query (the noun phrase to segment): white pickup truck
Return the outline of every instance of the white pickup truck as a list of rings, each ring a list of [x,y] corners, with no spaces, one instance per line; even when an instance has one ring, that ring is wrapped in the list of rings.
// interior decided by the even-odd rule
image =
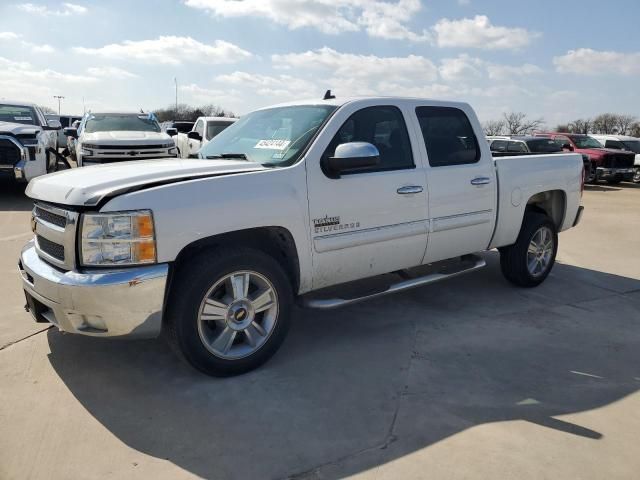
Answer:
[[[64,171],[31,182],[26,193],[35,200],[33,227],[36,236],[22,250],[19,266],[29,309],[37,321],[54,323],[63,331],[101,337],[153,337],[164,331],[174,347],[195,367],[211,375],[235,375],[257,367],[277,351],[289,328],[294,300],[307,307],[332,308],[437,281],[485,266],[477,252],[499,248],[503,275],[516,286],[533,287],[544,281],[554,264],[560,232],[578,224],[582,213],[583,161],[578,153],[493,158],[475,113],[468,104],[404,98],[329,99],[285,104],[249,113],[204,146],[199,159],[138,162]]]
[[[58,130],[62,129],[60,122],[55,119],[47,120],[43,112],[37,105],[29,103],[0,100],[0,177],[8,177],[19,182],[27,182],[36,177],[57,170],[58,159],[56,153]]]
[[[72,127],[64,129],[64,136],[77,139],[74,143],[75,154],[70,155],[75,158],[78,167],[143,159],[160,159],[175,158],[177,154],[177,149],[173,140],[167,133],[162,132],[159,124],[153,114],[126,112],[94,112],[85,114],[77,129]]]
[[[236,118],[220,117],[198,117],[191,131],[186,133],[180,133],[173,128],[166,131],[174,137],[180,158],[197,158],[199,150],[217,135],[237,120]]]

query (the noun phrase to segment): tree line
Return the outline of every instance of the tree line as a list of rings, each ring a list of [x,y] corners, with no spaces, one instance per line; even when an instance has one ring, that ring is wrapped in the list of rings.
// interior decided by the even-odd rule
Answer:
[[[565,133],[590,134],[608,134],[627,135],[640,138],[640,122],[637,117],[631,115],[608,113],[604,113],[591,118],[584,118],[578,119],[557,126],[553,131]],[[487,121],[482,124],[486,136],[512,135],[527,135],[544,129],[545,123],[544,118],[531,119],[523,112],[504,113],[501,119]]]
[[[177,104],[177,110],[175,105],[171,105],[165,108],[157,109],[154,112],[159,122],[174,120],[179,121],[194,121],[199,117],[203,116],[220,117],[235,117],[234,113],[219,106],[212,104],[208,104],[197,106],[191,106],[187,104]]]

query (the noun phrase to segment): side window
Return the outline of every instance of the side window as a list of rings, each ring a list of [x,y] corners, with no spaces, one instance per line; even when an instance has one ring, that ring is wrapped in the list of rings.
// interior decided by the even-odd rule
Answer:
[[[376,146],[380,155],[380,164],[374,167],[358,170],[353,172],[393,170],[410,168],[414,168],[414,164],[409,137],[404,119],[400,110],[394,106],[377,106],[363,108],[352,115],[342,126],[332,140],[325,152],[325,156],[332,156],[338,145],[351,142],[367,142]]]
[[[571,145],[571,143],[568,137],[561,136],[557,136],[553,138],[555,142],[562,147],[563,146],[567,144]]]
[[[524,143],[522,142],[509,142],[507,149],[508,152],[517,153],[526,153],[527,149]]]
[[[623,148],[623,146],[621,142],[613,140],[606,140],[605,147],[607,148],[618,149],[622,150]]]
[[[460,109],[449,107],[417,107],[416,111],[427,151],[429,163],[432,167],[436,167],[453,165],[472,164],[478,162],[480,158],[480,151],[477,140],[467,116]]]
[[[505,152],[507,148],[507,144],[508,142],[504,140],[495,140],[491,143],[490,147],[491,151],[500,152]]]
[[[69,117],[60,117],[60,120],[59,118],[62,128],[64,128],[69,127],[69,123],[70,119]]]
[[[204,122],[201,120],[196,123],[194,130],[195,131],[203,137],[204,135]]]

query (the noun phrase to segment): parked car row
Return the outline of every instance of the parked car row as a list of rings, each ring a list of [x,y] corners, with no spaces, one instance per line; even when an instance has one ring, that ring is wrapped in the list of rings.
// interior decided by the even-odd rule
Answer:
[[[596,183],[603,180],[610,184],[616,184],[626,180],[640,183],[640,139],[629,137],[590,135],[551,132],[547,133],[536,133],[531,136],[493,136],[487,137],[493,156],[514,155],[524,155],[540,153],[550,153],[573,152],[582,154],[584,163],[585,181],[589,183]]]
[[[168,131],[169,134],[174,136],[175,143],[178,149],[178,155],[182,158],[197,158],[200,149],[226,128],[237,120],[236,118],[216,117],[199,117],[194,124],[192,130],[185,133],[179,131],[175,132]]]

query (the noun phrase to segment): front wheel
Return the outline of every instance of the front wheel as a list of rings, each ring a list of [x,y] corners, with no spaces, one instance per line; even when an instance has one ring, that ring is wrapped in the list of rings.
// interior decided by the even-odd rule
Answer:
[[[554,265],[558,246],[558,239],[556,227],[549,217],[540,213],[532,212],[526,214],[517,240],[514,245],[500,249],[500,262],[502,272],[506,279],[517,286],[526,287],[535,287],[542,283],[546,278]]]
[[[639,184],[640,182],[640,166],[636,166],[635,168],[634,166],[634,171],[633,180],[632,178],[633,183]]]
[[[290,281],[281,266],[271,257],[258,250],[250,249],[210,251],[199,255],[180,268],[171,294],[168,315],[168,330],[170,343],[191,365],[207,374],[215,376],[226,376],[240,374],[256,368],[268,360],[278,349],[286,336],[290,323],[292,300],[292,290]]]

